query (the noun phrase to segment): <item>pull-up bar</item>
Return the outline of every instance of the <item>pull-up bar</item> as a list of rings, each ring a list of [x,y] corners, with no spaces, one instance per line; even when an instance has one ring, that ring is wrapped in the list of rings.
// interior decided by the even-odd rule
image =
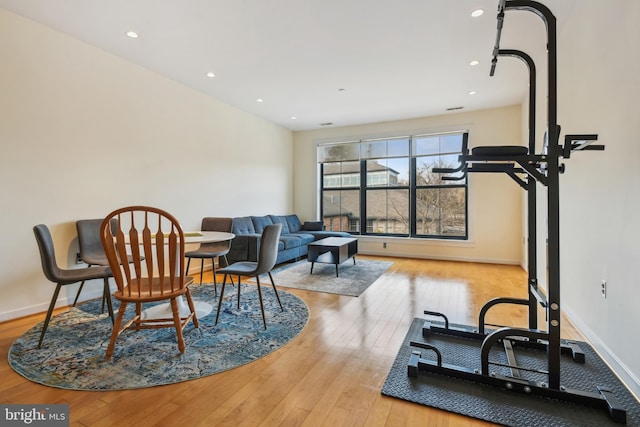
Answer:
[[[493,50],[493,57],[491,63],[490,76],[494,75],[498,57],[499,53],[500,41],[501,37],[501,33],[503,25],[505,4],[506,0],[500,0],[498,6],[497,23],[497,27],[496,38]]]

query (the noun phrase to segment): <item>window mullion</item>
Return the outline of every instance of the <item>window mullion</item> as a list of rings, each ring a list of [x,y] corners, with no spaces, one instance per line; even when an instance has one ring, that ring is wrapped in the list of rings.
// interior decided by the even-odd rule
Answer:
[[[412,154],[410,160],[410,167],[409,180],[410,190],[409,188],[410,205],[409,220],[410,228],[409,233],[411,237],[416,236],[417,232],[416,220],[417,216],[416,209],[416,200],[417,196],[416,189],[416,159]]]
[[[360,160],[360,201],[359,199],[360,206],[360,215],[361,219],[360,224],[360,234],[362,235],[367,234],[367,222],[366,195],[367,181],[366,160]]]

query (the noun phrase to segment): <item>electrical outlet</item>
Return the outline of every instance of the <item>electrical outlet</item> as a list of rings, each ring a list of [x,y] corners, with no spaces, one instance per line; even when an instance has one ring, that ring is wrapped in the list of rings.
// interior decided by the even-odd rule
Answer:
[[[601,282],[601,293],[604,299],[605,298],[606,300],[607,294],[607,281],[603,279]]]
[[[385,242],[383,242],[383,249],[386,249],[387,247],[387,243]]]
[[[77,253],[76,256],[76,261],[75,259],[76,264],[82,264],[83,262],[80,256],[80,253]]]

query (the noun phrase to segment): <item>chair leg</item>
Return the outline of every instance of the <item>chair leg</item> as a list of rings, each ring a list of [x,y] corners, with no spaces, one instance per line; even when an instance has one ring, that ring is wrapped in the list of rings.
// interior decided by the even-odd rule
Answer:
[[[187,275],[189,275],[189,269],[190,265],[191,257],[187,257],[186,276]]]
[[[142,304],[140,303],[136,303],[136,310],[135,308],[136,313],[135,326],[136,324],[135,330],[137,331],[141,329],[140,327],[142,324]]]
[[[281,311],[283,311],[283,307],[281,303],[281,301],[274,282],[271,272],[268,272],[269,277],[274,291],[281,309]]]
[[[215,257],[212,257],[211,259],[212,263],[212,267],[214,286],[214,296],[217,296],[217,283],[216,272],[215,261]]]
[[[257,288],[258,291],[260,304],[263,321],[264,329],[266,330],[267,328],[264,308],[262,295],[261,291],[261,287],[259,277],[260,276],[256,276]]]
[[[103,305],[106,298],[106,300],[109,314],[113,325],[115,321],[113,310],[109,285],[108,280],[105,276],[104,281],[103,301]]]
[[[105,296],[104,292],[103,292],[101,308],[101,314],[104,313],[105,301]]]
[[[109,344],[106,351],[105,357],[106,361],[110,359],[113,353],[116,341],[118,337],[121,332],[122,322],[125,313],[127,302],[121,301],[117,316],[115,322],[113,326],[112,332]]]
[[[181,354],[185,352],[185,345],[182,332],[182,327],[181,320],[176,298],[171,298],[170,303],[173,315],[174,324],[176,331],[178,344],[178,348]]]
[[[192,314],[193,314],[192,320],[194,324],[194,327],[197,328],[199,327],[199,322],[196,311],[195,306],[192,299],[189,288],[187,286],[186,292],[186,296],[187,302]],[[186,327],[186,322],[185,325]]]
[[[228,260],[226,255],[223,255],[223,256],[225,260],[225,265],[228,266],[229,264]],[[234,284],[233,280],[233,276],[231,276],[230,279],[231,279],[231,283],[232,285]]]
[[[54,294],[50,303],[44,323],[39,340],[37,348],[41,348],[42,341],[47,330],[52,314],[54,308],[61,288],[62,284],[58,283],[54,292]]]
[[[79,296],[83,288],[85,281],[83,280],[80,285],[76,295],[73,303],[72,306],[75,307],[79,298]]]
[[[204,258],[201,258],[201,262],[200,277],[200,285],[202,285],[203,277],[204,260]]]
[[[218,307],[216,315],[215,325],[219,324],[218,323],[220,313],[221,309],[222,301],[226,283],[227,278],[227,274],[225,274],[224,277],[218,304]]]
[[[241,282],[241,277],[242,276],[238,275],[238,284],[237,301],[237,308],[240,309],[240,300]]]

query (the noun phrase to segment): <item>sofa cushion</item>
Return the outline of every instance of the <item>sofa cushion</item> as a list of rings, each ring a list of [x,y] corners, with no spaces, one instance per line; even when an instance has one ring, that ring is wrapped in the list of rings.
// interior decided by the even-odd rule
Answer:
[[[282,235],[291,233],[290,232],[288,224],[288,223],[285,216],[275,215],[269,215],[271,219],[274,224],[282,224],[281,236]]]
[[[237,235],[252,234],[256,233],[253,223],[250,217],[239,217],[233,218],[232,229],[232,233]]]
[[[307,245],[307,244],[312,242],[317,239],[313,234],[307,233],[301,231],[292,235],[296,236],[301,239],[302,243],[302,245]]]
[[[280,238],[280,242],[284,244],[284,249],[289,249],[303,245],[303,239],[297,235],[289,234],[285,235],[281,235]]]
[[[251,216],[251,220],[252,220],[254,227],[256,233],[261,234],[266,226],[269,225],[273,224],[273,222],[268,214],[267,216],[261,216],[259,217],[255,216]]]
[[[301,228],[302,224],[301,224],[300,220],[296,214],[291,214],[293,215],[288,215],[285,217],[287,221],[289,228],[289,232],[291,233],[295,233],[301,230]]]

